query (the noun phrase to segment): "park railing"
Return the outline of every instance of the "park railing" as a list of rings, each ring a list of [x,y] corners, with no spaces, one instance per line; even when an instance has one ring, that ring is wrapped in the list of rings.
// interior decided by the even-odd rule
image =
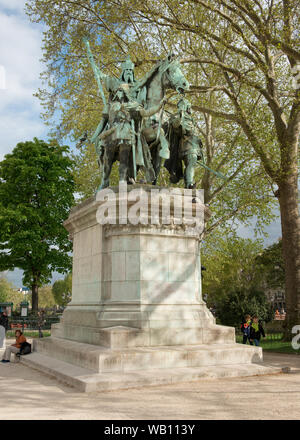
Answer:
[[[9,329],[11,330],[15,330],[19,329],[23,331],[26,330],[38,330],[39,326],[39,322],[37,318],[25,317],[27,318],[16,318],[16,319],[12,317],[9,321]],[[53,317],[45,317],[44,320],[45,321],[41,328],[45,330],[49,330],[51,329],[51,325],[59,322],[61,316],[55,316]]]
[[[283,332],[277,331],[279,330],[265,330],[265,335],[264,342],[277,342],[283,339]],[[236,328],[236,342],[238,343],[242,343],[243,337],[243,335],[240,329],[241,328]]]

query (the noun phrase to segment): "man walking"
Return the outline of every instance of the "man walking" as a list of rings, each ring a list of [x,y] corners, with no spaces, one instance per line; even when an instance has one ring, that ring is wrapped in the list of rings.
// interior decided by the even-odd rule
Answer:
[[[5,348],[6,336],[6,332],[8,329],[8,318],[5,312],[1,312],[0,317],[0,348]]]

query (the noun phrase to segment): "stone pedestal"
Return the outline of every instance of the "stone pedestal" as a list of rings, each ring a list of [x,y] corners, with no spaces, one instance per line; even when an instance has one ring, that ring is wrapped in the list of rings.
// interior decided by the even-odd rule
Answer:
[[[233,330],[215,325],[215,320],[202,299],[199,231],[185,224],[177,225],[175,208],[177,199],[182,199],[182,190],[177,190],[170,208],[170,224],[164,225],[161,215],[156,224],[151,224],[151,186],[141,187],[149,195],[147,216],[143,218],[146,224],[120,224],[119,208],[116,212],[117,224],[100,225],[97,220],[97,211],[104,202],[91,199],[74,209],[65,224],[73,241],[73,278],[72,299],[64,313],[62,321],[54,330],[55,336],[97,345],[112,346],[148,346],[209,343],[215,341],[224,343],[224,338],[233,341]],[[116,193],[115,203],[118,208],[122,194]],[[127,201],[127,214],[136,201]],[[128,185],[128,191],[140,189]],[[206,208],[202,205],[203,215]]]
[[[52,326],[52,337],[36,341],[34,347],[35,353],[23,360],[32,366],[47,371],[51,370],[54,375],[83,390],[125,388],[131,380],[131,386],[136,386],[134,375],[127,379],[120,377],[127,372],[143,371],[141,384],[169,383],[169,381],[193,380],[219,370],[224,365],[233,365],[244,374],[260,374],[265,371],[262,366],[258,367],[251,363],[262,361],[262,349],[257,347],[246,347],[235,343],[235,329],[218,325],[202,299],[199,229],[180,223],[177,209],[183,190],[178,189],[172,200],[169,219],[171,224],[164,224],[165,218],[161,206],[156,224],[151,224],[150,214],[153,201],[150,196],[146,202],[148,212],[143,211],[139,224],[128,223],[125,218],[137,200],[127,201],[127,207],[121,206],[128,192],[120,194],[113,188],[115,195],[115,210],[108,211],[108,221],[116,214],[116,224],[99,224],[99,210],[107,201],[97,195],[74,208],[65,224],[73,243],[73,276],[72,299],[65,310],[60,323]],[[149,195],[153,187],[143,186],[143,190]],[[209,215],[207,208],[202,204],[202,215]],[[140,190],[139,186],[128,186],[128,190]],[[191,213],[197,208],[194,203]],[[248,368],[237,368],[246,364]]]

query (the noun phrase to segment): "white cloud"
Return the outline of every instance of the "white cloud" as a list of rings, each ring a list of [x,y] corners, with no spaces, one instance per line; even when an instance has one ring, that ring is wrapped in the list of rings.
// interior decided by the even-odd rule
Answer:
[[[11,114],[1,115],[0,122],[1,143],[0,146],[0,160],[3,160],[5,154],[10,153],[15,146],[19,142],[31,140],[35,137],[42,138],[46,140],[45,131],[45,127],[37,118],[33,117],[32,113],[29,109],[28,111],[17,111],[13,118]]]
[[[47,129],[40,118],[41,107],[39,101],[33,95],[41,85],[39,77],[40,73],[44,68],[40,60],[42,56],[41,46],[42,34],[42,26],[30,23],[24,12],[25,0],[0,0],[0,65],[4,67],[5,73],[5,90],[0,89],[0,128],[1,132],[0,159],[12,150],[18,141],[30,140],[34,137],[46,137]]]
[[[18,12],[22,13],[24,10],[25,1],[21,0],[0,0],[0,9],[6,9],[11,12],[11,11]]]

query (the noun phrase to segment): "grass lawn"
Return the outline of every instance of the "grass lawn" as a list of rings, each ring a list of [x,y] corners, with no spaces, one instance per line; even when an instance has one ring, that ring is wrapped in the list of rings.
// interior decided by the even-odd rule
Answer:
[[[286,342],[282,341],[282,338],[283,334],[281,333],[276,333],[274,334],[269,334],[271,335],[266,334],[266,338],[262,338],[260,342],[260,346],[262,347],[264,351],[282,353],[289,354],[293,354],[300,355],[300,350],[294,350],[291,344],[291,342]],[[242,335],[237,334],[236,337],[236,342],[241,343],[242,341]]]
[[[282,353],[289,354],[293,354],[300,355],[300,350],[294,350],[291,344],[291,342],[275,341],[271,341],[266,340],[261,342],[261,347],[262,347],[264,351]]]
[[[24,334],[25,337],[32,338],[38,338],[39,336],[39,331],[37,330],[24,330],[23,334]],[[15,338],[15,330],[9,330],[8,332],[7,330],[6,337],[9,338]],[[46,337],[51,336],[51,331],[49,330],[43,330],[43,336]],[[21,331],[23,330],[21,329],[20,329]]]

